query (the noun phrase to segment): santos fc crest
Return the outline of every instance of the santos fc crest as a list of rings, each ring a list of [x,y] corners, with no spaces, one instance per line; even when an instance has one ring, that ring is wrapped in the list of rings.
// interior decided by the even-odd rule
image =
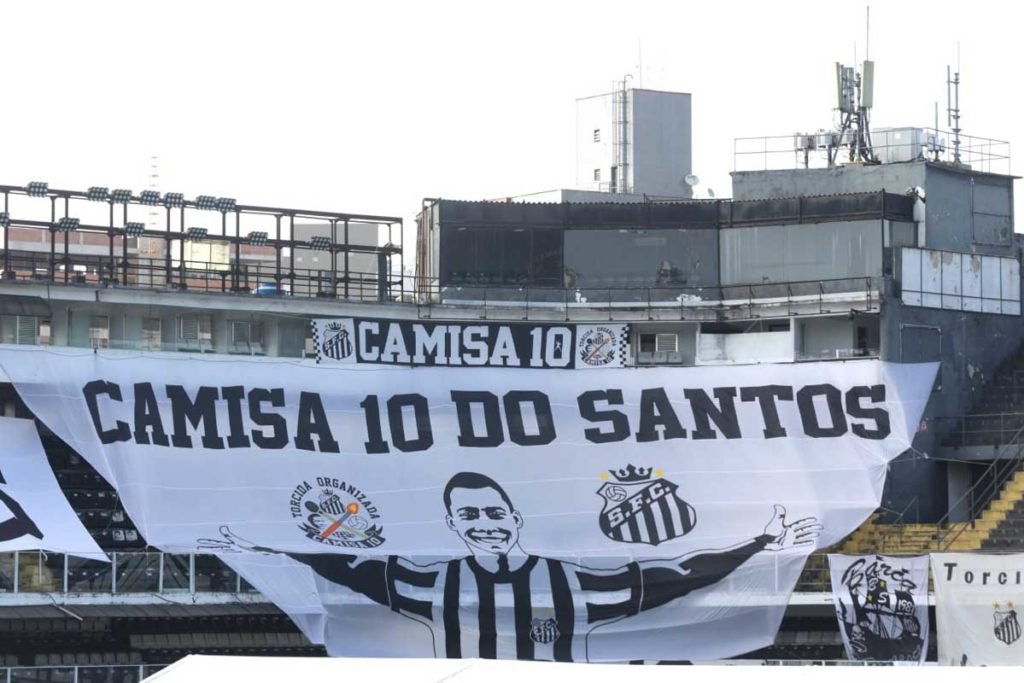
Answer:
[[[614,541],[629,543],[646,543],[654,546],[689,533],[696,523],[695,509],[677,495],[677,485],[661,477],[663,471],[629,465],[626,469],[608,470],[615,481],[606,481],[596,493],[603,498],[604,506],[599,517],[599,524],[603,533]],[[608,473],[603,473],[601,478],[608,480]]]

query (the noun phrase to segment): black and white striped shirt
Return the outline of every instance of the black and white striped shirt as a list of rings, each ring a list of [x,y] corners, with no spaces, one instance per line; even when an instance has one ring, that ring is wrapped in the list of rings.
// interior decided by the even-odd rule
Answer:
[[[632,562],[619,568],[606,570],[587,568],[568,562],[529,555],[499,556],[497,569],[485,567],[473,556],[423,565],[395,556],[384,559],[360,559],[337,554],[290,555],[330,582],[342,585],[402,614],[429,626],[434,634],[435,656],[451,658],[486,658],[562,661],[586,661],[585,636],[594,625],[638,614],[720,580],[765,546],[766,537],[761,537],[731,550],[698,554],[681,561]]]

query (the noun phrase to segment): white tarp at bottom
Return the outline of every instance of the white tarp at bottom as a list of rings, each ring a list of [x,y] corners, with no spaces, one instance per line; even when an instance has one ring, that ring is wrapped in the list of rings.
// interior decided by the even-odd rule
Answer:
[[[0,418],[0,441],[3,445],[0,455],[0,552],[43,550],[106,560],[106,556],[83,526],[62,492],[47,459],[33,420]]]
[[[837,542],[854,530],[879,503],[888,463],[909,447],[935,376],[936,365],[895,365],[872,360],[736,367],[603,370],[559,373],[531,369],[325,367],[277,359],[264,361],[0,347],[0,363],[33,413],[109,478],[147,542],[168,552],[218,552],[332,654],[614,661],[726,658],[771,644],[807,554]]]
[[[922,663],[926,660],[929,638],[928,595],[928,556],[894,557],[876,555],[854,556],[829,554],[829,562],[833,594],[840,629],[848,659],[856,661],[894,662],[898,661]]]
[[[938,645],[938,660],[940,664],[958,666],[1024,665],[1024,643],[1019,606],[1024,605],[1024,554],[993,555],[958,553],[937,553],[930,556],[934,584]]]

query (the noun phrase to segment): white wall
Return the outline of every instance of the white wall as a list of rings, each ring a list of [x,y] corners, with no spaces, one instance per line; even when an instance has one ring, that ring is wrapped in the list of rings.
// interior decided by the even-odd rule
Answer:
[[[579,99],[575,102],[577,106],[576,147],[576,188],[585,190],[608,191],[611,176],[611,168],[614,157],[613,140],[612,93]],[[600,181],[595,181],[593,175],[595,169],[600,169],[601,177]],[[600,130],[600,142],[594,142],[594,130]]]
[[[756,332],[737,334],[713,334],[698,332],[698,340],[696,365],[705,365],[780,362],[792,362],[794,357],[793,334],[791,330],[771,332]]]

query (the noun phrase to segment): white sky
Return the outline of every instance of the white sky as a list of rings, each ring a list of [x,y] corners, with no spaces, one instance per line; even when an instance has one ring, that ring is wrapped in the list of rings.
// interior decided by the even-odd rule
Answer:
[[[728,196],[734,137],[788,134],[831,127],[835,63],[864,59],[866,4],[816,1],[562,2],[188,2],[12,2],[3,4],[0,46],[3,140],[0,144],[0,184],[47,180],[53,188],[84,189],[90,185],[146,189],[151,155],[159,156],[160,190],[234,197],[241,203],[402,216],[410,226],[423,196],[478,200],[575,185],[575,98],[607,91],[628,72],[639,85],[638,44],[642,44],[643,87],[693,93],[694,172],[720,197]],[[964,133],[1007,140],[1016,149],[1024,110],[1020,85],[1024,55],[1020,45],[1021,11],[1009,2],[876,2],[871,4],[871,58],[876,61],[874,126],[932,126],[935,100],[944,109],[946,64],[955,65],[959,41]]]

